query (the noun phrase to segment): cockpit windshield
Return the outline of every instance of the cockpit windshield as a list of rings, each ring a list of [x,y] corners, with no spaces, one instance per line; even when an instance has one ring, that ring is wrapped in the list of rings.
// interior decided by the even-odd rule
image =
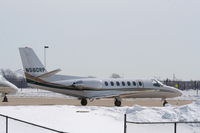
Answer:
[[[152,82],[153,86],[158,87],[162,87],[163,85],[161,82],[155,79],[153,79]]]

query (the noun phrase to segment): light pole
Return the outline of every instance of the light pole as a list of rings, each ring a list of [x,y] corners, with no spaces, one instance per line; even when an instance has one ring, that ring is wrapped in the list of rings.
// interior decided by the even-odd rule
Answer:
[[[50,47],[48,46],[44,46],[44,64],[46,70],[46,49]]]

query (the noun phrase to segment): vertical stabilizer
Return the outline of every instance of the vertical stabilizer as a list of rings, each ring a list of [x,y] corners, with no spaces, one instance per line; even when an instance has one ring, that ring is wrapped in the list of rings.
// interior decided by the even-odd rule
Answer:
[[[23,66],[25,72],[33,76],[38,76],[43,74],[47,72],[44,65],[41,62],[35,53],[32,48],[26,47],[22,48],[19,48],[19,50]]]

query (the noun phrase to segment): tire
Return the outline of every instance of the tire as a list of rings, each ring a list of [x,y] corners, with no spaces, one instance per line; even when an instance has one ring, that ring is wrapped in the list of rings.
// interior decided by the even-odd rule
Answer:
[[[117,107],[121,106],[121,101],[119,100],[115,100],[115,106],[119,106]]]
[[[4,96],[2,103],[3,102],[8,102],[8,100],[7,96]]]
[[[167,106],[165,105],[169,103],[165,100],[164,99],[163,106],[163,107]]]
[[[81,98],[81,104],[82,106],[86,106],[87,104],[87,99],[83,98],[82,100]]]

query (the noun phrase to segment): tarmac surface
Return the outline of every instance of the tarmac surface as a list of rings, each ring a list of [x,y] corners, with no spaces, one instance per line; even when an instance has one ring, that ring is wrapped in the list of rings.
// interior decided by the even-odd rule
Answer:
[[[77,99],[63,98],[58,98],[52,97],[54,98],[48,97],[24,97],[8,96],[8,102],[0,102],[0,106],[15,106],[34,105],[70,105],[81,106],[80,102],[81,101]],[[154,106],[161,107],[163,102],[162,103],[161,99],[141,99],[137,98],[139,99],[122,99],[122,106],[131,106],[135,105],[148,106]],[[88,99],[88,103],[87,106],[103,106],[110,107],[114,106],[114,99],[110,98],[111,99],[101,99],[90,101]],[[179,106],[189,104],[193,102],[195,100],[172,100],[171,99],[167,100],[169,104],[170,104]],[[2,98],[1,99],[2,101]]]

